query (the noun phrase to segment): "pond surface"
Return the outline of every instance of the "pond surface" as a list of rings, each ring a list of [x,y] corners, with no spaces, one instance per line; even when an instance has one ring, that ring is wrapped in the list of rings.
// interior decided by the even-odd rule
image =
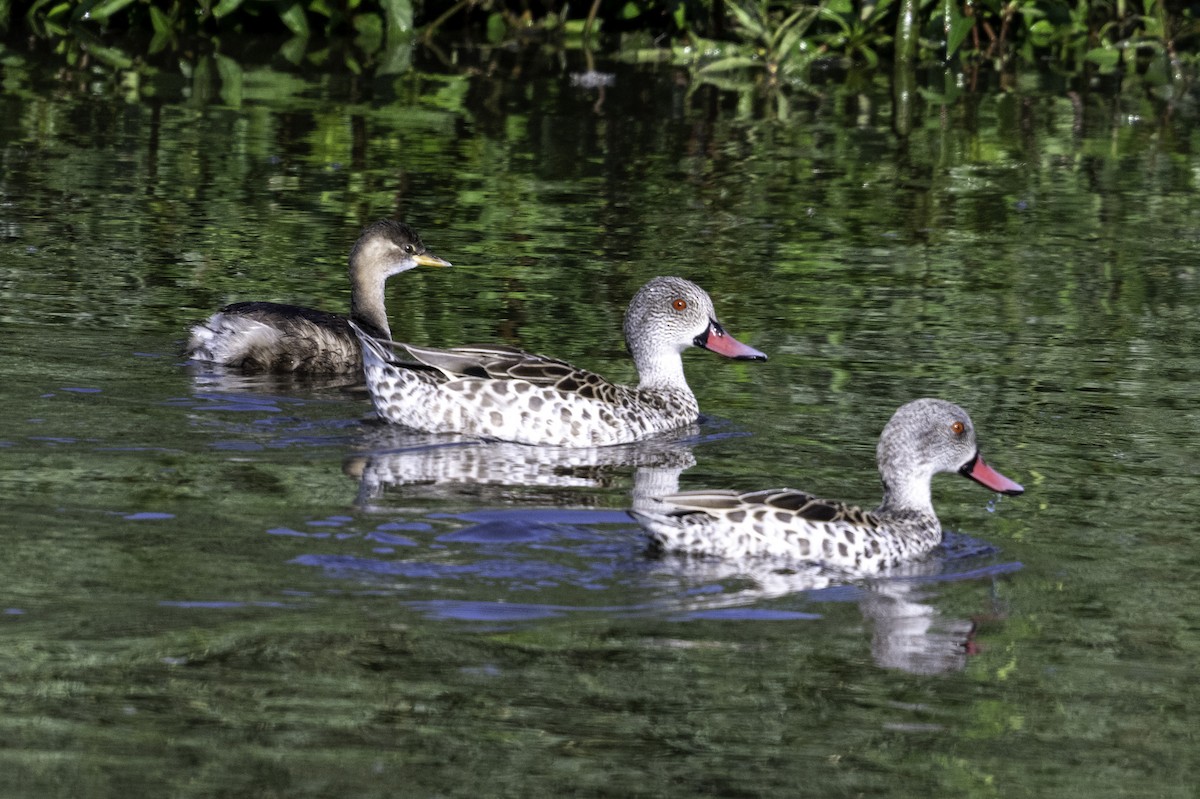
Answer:
[[[248,65],[231,91],[229,66],[124,91],[8,54],[0,119],[0,420],[3,597],[0,601],[0,792],[7,796],[537,796],[1194,796],[1200,648],[1198,333],[1200,218],[1195,97],[1160,103],[1136,85],[1086,92],[1035,75],[974,93],[945,92],[957,76],[925,75],[912,119],[896,124],[888,81],[826,82],[819,97],[794,97],[787,120],[756,118],[751,107],[669,68],[600,63],[607,86],[580,85],[581,60],[496,52],[478,68],[419,67],[390,78],[315,78]],[[732,363],[695,351],[684,362],[706,416],[696,428],[644,445],[572,453],[423,436],[374,424],[361,387],[230,375],[184,362],[185,329],[228,301],[265,298],[344,310],[346,253],[363,224],[387,215],[407,219],[454,269],[413,271],[389,284],[393,335],[419,343],[500,342],[554,355],[626,381],[633,378],[619,330],[625,302],[652,275],[680,274],[708,288],[730,333],[772,355],[769,364]],[[626,510],[649,493],[680,488],[792,486],[871,505],[879,498],[875,438],[896,406],[926,394],[951,399],[972,412],[987,461],[1028,489],[1004,500],[951,475],[933,485],[948,543],[929,560],[885,579],[840,583],[818,574],[649,557]]]

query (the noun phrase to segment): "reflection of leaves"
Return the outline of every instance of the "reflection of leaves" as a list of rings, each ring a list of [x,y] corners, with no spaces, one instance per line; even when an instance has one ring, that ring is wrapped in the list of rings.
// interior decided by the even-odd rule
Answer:
[[[177,38],[175,26],[173,19],[155,6],[151,6],[149,11],[154,34],[148,50],[151,55],[155,54],[161,51],[169,44],[173,46],[176,42]]]
[[[222,0],[213,8],[212,13],[215,18],[219,19],[237,10],[242,4],[244,0]]]
[[[936,105],[950,105],[956,102],[961,95],[963,90],[954,76],[947,71],[943,80],[943,89],[939,92],[930,87],[923,86],[918,89],[919,94],[930,103]]]
[[[240,72],[243,98],[248,101],[276,101],[291,97],[298,97],[306,91],[309,85],[302,77],[292,74],[270,69],[257,69]]]
[[[290,63],[294,64],[298,64],[303,60],[308,44],[307,38],[302,36],[294,36],[284,43],[279,52],[281,56]]]
[[[374,53],[381,47],[384,36],[383,21],[379,16],[372,14],[362,14],[356,16],[353,21],[353,25],[357,34],[354,41],[356,46],[365,53]]]
[[[440,84],[437,88],[424,94],[422,101],[436,107],[447,111],[461,112],[465,102],[470,86],[469,82],[459,77],[446,77],[438,76],[432,79]]]
[[[243,72],[241,66],[232,59],[218,54],[215,57],[218,75],[221,82],[220,95],[224,103],[232,107],[240,107],[243,100]]]
[[[413,43],[411,37],[388,36],[385,41],[385,49],[379,60],[376,75],[393,75],[402,74],[409,71],[412,65]]]

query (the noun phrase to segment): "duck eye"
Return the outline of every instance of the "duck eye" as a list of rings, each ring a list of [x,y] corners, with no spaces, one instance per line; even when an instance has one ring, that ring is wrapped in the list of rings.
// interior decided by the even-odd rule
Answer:
[[[952,423],[951,428],[952,432],[956,435],[962,435],[966,429],[964,423],[960,421],[956,421]]]
[[[685,310],[688,306],[687,301],[681,298],[676,298],[672,303],[672,307],[677,311],[681,311]]]

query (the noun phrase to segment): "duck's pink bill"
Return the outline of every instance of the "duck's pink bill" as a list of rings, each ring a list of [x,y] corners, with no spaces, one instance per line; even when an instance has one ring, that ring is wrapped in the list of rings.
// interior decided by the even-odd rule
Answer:
[[[717,323],[713,322],[705,333],[697,337],[695,344],[718,354],[733,359],[764,361],[768,359],[767,355],[756,349],[738,341],[730,335]]]
[[[999,473],[986,464],[977,453],[973,460],[962,468],[962,474],[992,490],[1003,494],[1014,495],[1023,493],[1024,489],[1021,485]]]

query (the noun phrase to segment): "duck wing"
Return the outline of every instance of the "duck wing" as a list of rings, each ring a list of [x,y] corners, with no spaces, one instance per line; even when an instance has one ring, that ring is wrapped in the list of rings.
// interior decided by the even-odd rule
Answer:
[[[737,492],[729,490],[703,490],[678,493],[661,497],[662,502],[673,507],[666,512],[673,516],[685,516],[693,514],[720,516],[739,511],[751,512],[764,509],[783,511],[809,521],[833,523],[842,522],[869,527],[878,526],[878,520],[869,512],[857,506],[837,501],[824,499],[806,492],[790,489],[769,489],[750,492]]]
[[[289,325],[302,326],[306,323],[317,326],[336,330],[340,333],[348,336],[352,335],[349,320],[342,315],[296,305],[257,301],[248,301],[230,304],[221,309],[221,314],[238,316],[282,329],[289,333],[285,328]],[[363,326],[366,332],[371,333],[369,326]]]
[[[408,344],[396,344],[394,348],[416,364],[439,371],[449,380],[464,378],[477,378],[493,380],[519,380],[541,387],[550,388],[592,399],[604,399],[618,391],[618,387],[596,373],[575,367],[564,361],[505,346],[466,346],[441,349],[421,347]]]

